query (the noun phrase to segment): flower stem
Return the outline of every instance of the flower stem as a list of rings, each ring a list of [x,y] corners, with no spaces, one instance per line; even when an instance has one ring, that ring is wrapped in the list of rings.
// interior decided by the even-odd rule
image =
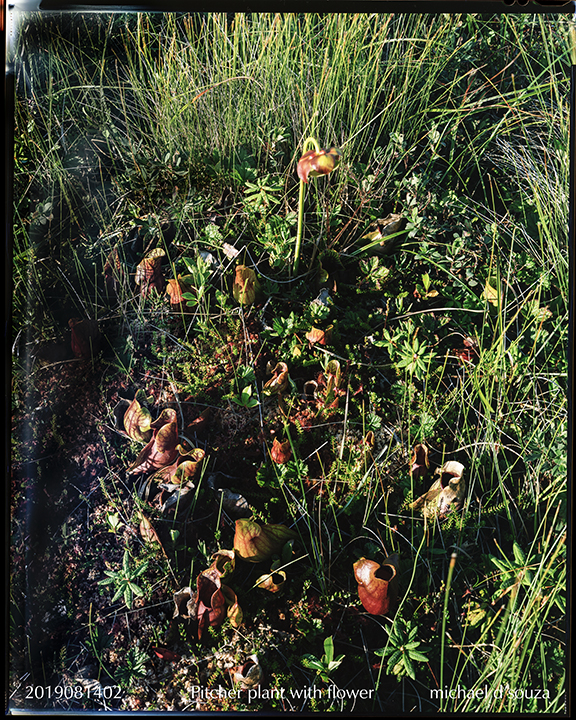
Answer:
[[[298,218],[297,232],[293,268],[293,276],[296,276],[298,272],[299,261],[304,224],[304,205],[305,185],[302,179],[300,180],[299,191]],[[307,137],[303,144],[303,155],[307,150],[310,144],[318,153],[320,150],[320,146],[317,140],[312,137]]]

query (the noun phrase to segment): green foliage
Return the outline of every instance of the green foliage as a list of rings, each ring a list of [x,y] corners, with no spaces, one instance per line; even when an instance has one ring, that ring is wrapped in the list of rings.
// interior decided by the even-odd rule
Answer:
[[[261,178],[256,178],[254,182],[246,181],[244,199],[244,207],[249,214],[256,213],[262,216],[267,216],[280,202],[278,195],[282,192],[283,184],[280,180],[272,178],[269,174]]]
[[[249,409],[256,407],[259,403],[258,399],[252,395],[256,381],[253,369],[249,366],[240,366],[236,371],[236,377],[234,382],[235,388],[229,396],[230,400],[240,406]]]
[[[498,581],[502,595],[503,595],[518,585],[529,587],[532,585],[533,579],[532,574],[526,561],[526,556],[518,543],[515,540],[512,547],[513,553],[513,559],[507,559],[505,556],[501,559],[491,555],[489,557],[490,562],[497,567],[500,572],[498,576]]]
[[[116,675],[118,682],[122,688],[127,689],[138,679],[142,679],[146,677],[146,666],[149,660],[147,654],[138,647],[132,647],[127,652],[124,659],[125,663],[118,668]]]
[[[401,325],[394,331],[390,331],[386,327],[383,331],[383,340],[374,340],[374,345],[378,347],[385,347],[391,359],[400,374],[406,373],[410,379],[414,377],[420,381],[430,374],[430,367],[436,356],[435,350],[428,350],[428,340],[418,338],[418,333],[422,326],[416,327],[413,321],[409,320]]]
[[[272,268],[280,268],[284,267],[290,257],[293,250],[293,232],[296,222],[296,212],[290,212],[284,217],[277,215],[272,215],[266,219],[264,226],[257,231],[257,240],[269,254],[269,263]]]
[[[387,629],[389,640],[385,647],[375,651],[375,654],[384,658],[388,655],[386,672],[390,675],[395,675],[398,681],[407,676],[416,681],[416,671],[415,662],[428,662],[427,649],[421,646],[421,642],[417,639],[419,626],[411,621],[406,621],[397,615],[395,619],[391,630]]]
[[[315,670],[317,674],[324,682],[328,682],[332,673],[340,666],[345,658],[344,654],[334,657],[334,647],[333,638],[330,636],[324,640],[324,653],[321,658],[317,658],[313,655],[309,653],[302,656],[301,661],[302,665],[309,669]]]
[[[141,597],[145,595],[144,591],[135,581],[144,575],[148,569],[148,561],[142,563],[136,568],[131,567],[129,550],[126,549],[123,556],[122,567],[118,570],[106,570],[105,573],[108,577],[98,582],[99,586],[104,586],[113,584],[115,587],[115,593],[111,601],[113,603],[122,597],[126,606],[131,609],[134,595]]]

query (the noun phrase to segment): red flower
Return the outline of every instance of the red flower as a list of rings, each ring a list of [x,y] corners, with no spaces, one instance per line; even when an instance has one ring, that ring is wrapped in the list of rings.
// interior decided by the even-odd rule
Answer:
[[[328,150],[322,149],[318,151],[314,150],[309,150],[303,154],[298,163],[297,169],[298,177],[306,184],[309,177],[316,177],[322,175],[326,175],[333,171],[340,163],[341,153],[337,148],[333,147]]]

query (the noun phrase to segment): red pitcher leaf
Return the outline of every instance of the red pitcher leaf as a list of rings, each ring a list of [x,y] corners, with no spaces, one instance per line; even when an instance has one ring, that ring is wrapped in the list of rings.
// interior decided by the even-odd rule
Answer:
[[[243,265],[238,265],[235,270],[235,276],[232,289],[234,299],[242,305],[247,305],[251,304],[255,301],[257,293],[260,287],[254,270]]]
[[[449,511],[459,509],[463,503],[466,491],[466,484],[462,474],[465,466],[456,461],[448,461],[440,468],[435,471],[439,476],[426,493],[410,504],[410,508],[421,511],[427,518],[444,517]]]
[[[356,580],[358,584],[358,593],[363,606],[367,612],[373,615],[386,615],[393,607],[397,599],[398,565],[399,559],[397,554],[393,554],[381,565],[374,561],[361,557],[353,566]]]
[[[181,655],[170,650],[165,648],[159,647],[152,647],[152,649],[156,655],[159,658],[169,662],[177,662],[181,659]]]
[[[273,444],[270,453],[272,460],[277,464],[283,464],[289,461],[292,455],[292,451],[289,438],[283,442],[279,442],[278,438],[274,438]]]
[[[267,590],[273,593],[276,593],[280,591],[286,582],[286,573],[283,571],[276,571],[262,575],[256,580],[255,585],[261,589]]]
[[[152,288],[156,288],[159,293],[164,292],[165,282],[161,267],[162,259],[166,253],[162,248],[155,248],[150,252],[148,256],[141,261],[137,267],[136,271],[135,280],[136,285],[140,285],[142,297],[146,295]]]
[[[159,449],[163,451],[167,447],[166,443],[172,444],[172,440],[168,435],[167,427],[177,426],[177,414],[175,410],[171,408],[164,408],[157,419],[151,423],[151,427],[155,432]],[[176,440],[172,448],[176,449],[177,441],[177,433],[175,434]]]
[[[143,390],[138,390],[134,399],[130,404],[127,409],[123,419],[123,423],[126,434],[134,441],[148,443],[153,434],[151,414],[149,410],[140,404],[147,399]]]
[[[429,467],[429,458],[428,460],[429,451],[426,445],[419,443],[414,447],[411,460],[410,475],[416,480],[427,475]]]
[[[262,526],[250,519],[241,518],[236,521],[236,528],[234,540],[234,549],[239,557],[247,561],[256,563],[269,558],[273,555],[279,553],[286,542],[291,539],[296,539],[298,536],[296,532],[282,525],[269,524]]]
[[[174,618],[180,618],[187,621],[197,623],[197,631],[199,640],[209,626],[215,627],[222,624],[227,617],[234,627],[239,627],[242,621],[242,611],[238,603],[236,593],[229,587],[222,584],[222,577],[233,573],[235,561],[234,550],[221,550],[213,555],[213,564],[197,576],[196,591],[193,597],[191,588],[184,588],[174,594],[175,609]]]
[[[156,543],[161,546],[162,550],[164,551],[161,541],[157,533],[150,520],[142,513],[140,513],[140,521],[139,528],[141,537],[148,543]]]
[[[171,478],[170,482],[180,485],[192,482],[200,470],[201,460],[191,460],[186,459],[179,461],[174,474]],[[201,450],[203,454],[202,459],[205,453]]]
[[[320,151],[312,150],[305,152],[300,159],[297,166],[297,173],[299,178],[306,184],[309,177],[316,177],[322,175],[327,175],[335,169],[339,165],[341,157],[340,151],[333,146],[330,150],[321,149]]]
[[[332,335],[333,327],[332,325],[325,330],[322,330],[313,326],[310,331],[306,334],[306,338],[311,345],[318,344],[324,346],[330,343]]]
[[[71,345],[74,356],[80,359],[90,359],[99,352],[101,339],[101,335],[97,321],[87,319],[81,320],[77,318],[71,318],[68,323],[71,330]]]
[[[190,451],[186,450],[180,443],[176,448],[179,454],[176,462],[168,466],[161,468],[153,477],[154,481],[164,483],[168,483],[176,485],[183,485],[193,480],[200,470],[201,464],[205,456],[205,451],[200,448],[196,448]]]
[[[128,469],[127,474],[144,473],[165,467],[173,463],[177,456],[178,432],[176,417],[176,412],[172,409],[165,409],[159,418],[150,425],[154,431],[154,436],[142,450],[135,461]]]
[[[229,586],[222,584],[221,589],[226,601],[227,611],[227,617],[233,627],[237,628],[241,626],[243,618],[243,613],[241,608],[238,603],[236,594]]]
[[[257,655],[250,655],[242,665],[235,668],[231,671],[234,684],[238,684],[240,690],[245,691],[257,687],[261,682],[263,678],[263,672]]]
[[[198,637],[200,640],[204,632],[209,626],[215,627],[221,625],[227,616],[227,608],[226,599],[222,591],[220,580],[217,574],[205,571],[197,577],[197,598]]]
[[[263,385],[263,393],[266,395],[270,395],[280,393],[284,393],[287,389],[289,385],[289,377],[287,364],[279,361],[272,371],[272,378]]]
[[[232,550],[221,549],[211,556],[213,561],[211,568],[215,570],[219,575],[222,580],[233,573],[235,568],[235,561],[236,557],[234,551]]]
[[[169,295],[172,308],[178,308],[183,303],[184,299],[183,294],[193,291],[193,278],[191,275],[181,276],[180,273],[176,279],[171,279],[167,281],[166,292]]]

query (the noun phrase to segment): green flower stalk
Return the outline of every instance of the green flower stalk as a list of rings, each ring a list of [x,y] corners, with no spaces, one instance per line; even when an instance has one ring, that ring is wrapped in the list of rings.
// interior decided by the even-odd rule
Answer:
[[[337,148],[333,147],[328,150],[321,149],[317,140],[311,136],[304,141],[303,154],[298,163],[297,172],[300,179],[298,220],[296,244],[294,257],[293,274],[297,276],[304,223],[304,187],[308,182],[308,178],[323,175],[327,175],[339,165],[341,154]],[[307,149],[310,145],[315,149]]]

